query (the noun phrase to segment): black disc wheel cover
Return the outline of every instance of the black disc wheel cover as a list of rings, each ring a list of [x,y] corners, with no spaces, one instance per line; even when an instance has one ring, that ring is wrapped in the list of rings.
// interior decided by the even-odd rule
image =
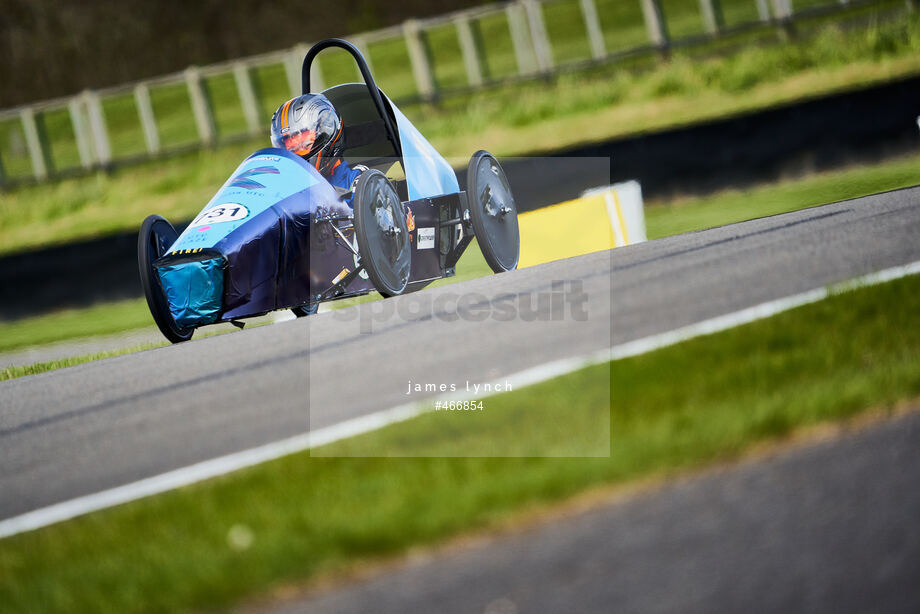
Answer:
[[[178,233],[168,221],[157,215],[150,215],[142,224],[138,238],[138,265],[141,282],[149,309],[159,329],[168,340],[174,343],[185,341],[191,338],[195,328],[180,328],[173,318],[153,265],[154,261],[163,256],[178,237]]]
[[[376,289],[384,296],[400,295],[406,288],[410,273],[411,255],[405,208],[393,186],[382,172],[373,169],[364,172],[357,181],[353,200],[355,229],[361,261]]]
[[[515,269],[518,263],[520,244],[516,205],[507,179],[497,160],[489,152],[479,151],[472,156],[468,166],[467,183],[470,217],[478,244],[486,260],[494,272],[498,273]]]

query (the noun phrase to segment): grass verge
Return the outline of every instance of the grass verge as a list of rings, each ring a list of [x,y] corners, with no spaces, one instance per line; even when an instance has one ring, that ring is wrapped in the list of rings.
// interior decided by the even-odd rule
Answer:
[[[476,413],[435,413],[323,449],[324,457],[301,453],[217,479],[0,541],[0,602],[12,611],[159,612],[219,608],[367,560],[390,556],[467,531],[511,523],[519,512],[541,508],[590,488],[669,473],[736,456],[755,443],[783,437],[799,427],[850,416],[868,407],[887,407],[920,394],[920,276],[854,290],[764,320],[629,359],[590,368],[531,387],[486,399],[486,410]],[[548,458],[546,444],[558,439],[560,417],[577,427],[598,412],[610,412],[609,458]],[[356,449],[388,455],[428,453],[430,458],[347,458]],[[526,455],[520,458],[448,457],[496,449]],[[581,440],[590,444],[597,435],[585,432]],[[610,393],[610,407],[596,405]]]
[[[680,199],[666,203],[649,202],[645,209],[648,239],[653,239],[801,209],[920,184],[920,155],[911,155],[894,159],[875,165],[849,167],[845,169],[819,173],[801,178],[756,186],[746,189],[734,189],[703,196]]]
[[[920,15],[910,15],[893,22],[875,21],[869,26],[849,30],[827,23],[814,34],[785,45],[764,46],[751,43],[700,56],[676,50],[670,61],[610,66],[554,79],[489,90],[439,105],[406,109],[409,116],[443,154],[462,166],[473,151],[485,148],[500,156],[523,155],[711,119],[920,73]],[[268,138],[209,150],[112,172],[22,188],[0,195],[0,254],[135,229],[146,215],[154,211],[172,220],[191,219],[250,151],[266,145]]]
[[[146,343],[114,350],[95,353],[49,361],[39,362],[23,366],[13,366],[0,369],[0,381],[3,381],[20,377],[37,374],[58,369],[77,365],[102,359],[164,346],[168,343],[164,341],[160,343]]]
[[[0,321],[0,352],[6,352],[25,347],[52,343],[71,339],[118,333],[154,325],[144,298],[139,298],[100,304],[91,307],[70,309],[33,317],[10,321]]]

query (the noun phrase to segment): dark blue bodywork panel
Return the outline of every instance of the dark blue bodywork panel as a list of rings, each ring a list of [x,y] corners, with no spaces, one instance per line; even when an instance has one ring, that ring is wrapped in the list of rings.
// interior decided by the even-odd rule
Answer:
[[[335,191],[317,171],[298,156],[282,150],[270,148],[258,151],[245,160],[215,196],[176,241],[163,259],[164,264],[170,264],[170,257],[187,257],[197,251],[218,252],[226,263],[222,278],[222,307],[219,319],[225,320],[264,313],[276,309],[300,305],[310,300],[312,287],[327,287],[341,268],[339,264],[352,262],[351,252],[342,246],[330,251],[331,262],[318,262],[311,272],[311,222],[314,215],[338,214],[349,215],[351,211],[339,198]],[[160,280],[167,297],[176,297],[175,311],[183,310],[179,297],[184,291],[178,276],[160,274]],[[184,269],[195,268],[195,263],[185,263]],[[208,323],[207,317],[201,318],[197,325]],[[184,320],[192,326],[191,317]]]
[[[268,148],[256,152],[244,161],[156,265],[160,281],[174,317],[180,326],[190,327],[261,314],[274,310],[299,306],[312,300],[357,266],[357,258],[346,242],[357,248],[353,230],[346,222],[341,229],[345,240],[333,231],[330,222],[314,222],[315,218],[350,217],[353,212],[315,168],[296,155],[280,149]],[[413,215],[414,229],[410,231],[412,260],[409,290],[417,289],[442,275],[440,253],[445,244],[438,228],[440,209],[435,199],[423,197],[407,204]],[[374,290],[364,271],[344,288],[348,295]],[[428,187],[441,190],[440,183]]]

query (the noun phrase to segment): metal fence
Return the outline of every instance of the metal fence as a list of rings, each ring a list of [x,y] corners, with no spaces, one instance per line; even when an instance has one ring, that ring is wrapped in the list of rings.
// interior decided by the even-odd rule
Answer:
[[[350,37],[373,66],[379,62],[390,67],[378,81],[397,101],[432,101],[446,95],[519,79],[527,79],[612,61],[634,53],[659,51],[745,29],[765,26],[787,28],[799,16],[841,10],[857,4],[873,4],[871,0],[576,0],[515,0],[418,20]],[[204,67],[191,67],[179,73],[0,111],[0,187],[63,176],[265,134],[267,113],[289,95],[299,95],[301,62],[309,45],[301,44],[292,48]],[[321,90],[327,68],[341,79],[343,68],[315,62],[311,82]],[[235,101],[230,112],[224,104],[214,106],[215,92]]]

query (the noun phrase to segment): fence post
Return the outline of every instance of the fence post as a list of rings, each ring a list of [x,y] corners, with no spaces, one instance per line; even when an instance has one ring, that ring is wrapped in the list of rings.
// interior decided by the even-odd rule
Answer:
[[[149,154],[156,155],[160,150],[160,143],[158,131],[154,113],[149,93],[149,89],[147,85],[143,83],[139,83],[134,89],[133,93],[139,117],[142,127],[145,139],[146,147]]]
[[[200,140],[205,145],[209,146],[214,144],[216,140],[216,127],[210,103],[203,80],[197,67],[193,66],[185,70],[185,77],[190,100]]]
[[[792,20],[792,5],[791,0],[772,0],[773,9],[774,13],[774,17],[778,25],[780,33],[783,38],[790,38],[795,35],[794,26]]]
[[[553,65],[552,48],[546,30],[543,18],[541,5],[534,0],[521,0],[527,16],[531,38],[533,45],[539,69],[544,73],[549,73],[552,69]]]
[[[778,20],[783,20],[791,17],[792,11],[791,0],[772,0],[774,15]]]
[[[20,112],[20,118],[31,160],[34,177],[40,181],[46,179],[53,170],[53,163],[51,158],[49,145],[46,134],[41,125],[41,115],[37,119],[34,110],[30,107],[25,107]]]
[[[519,73],[521,75],[528,75],[536,72],[537,68],[536,61],[528,37],[527,26],[524,22],[523,9],[519,3],[511,3],[506,6],[505,9]]]
[[[770,14],[768,5],[766,0],[755,0],[759,18],[763,22],[768,22],[770,19]]]
[[[325,89],[324,83],[318,56],[312,63],[310,73],[311,87],[315,92],[319,92]],[[307,49],[303,49],[300,60],[301,60],[301,71],[302,69],[302,62],[305,55],[306,55]]]
[[[724,28],[724,19],[721,4],[721,0],[700,0],[701,11],[703,18],[706,31],[710,34],[715,35],[719,33]]]
[[[87,169],[91,168],[93,164],[93,155],[89,132],[85,115],[83,101],[79,96],[75,96],[68,104],[68,108],[80,160],[82,168]]]
[[[352,42],[364,58],[370,72],[374,75],[374,71],[367,41],[363,36],[357,36],[352,41]],[[355,64],[359,82],[363,80],[363,76],[356,64]]]
[[[252,135],[258,134],[260,127],[260,110],[252,83],[250,68],[242,62],[235,62],[233,68],[234,76],[242,108],[246,122],[248,131]]]
[[[89,119],[89,124],[96,161],[99,165],[104,166],[108,165],[112,160],[110,143],[105,122],[104,111],[98,94],[89,90],[83,92],[84,103],[86,106]]]
[[[482,66],[482,55],[468,18],[465,14],[461,14],[454,17],[453,21],[457,32],[468,80],[469,85],[475,87],[482,85],[484,80]]]
[[[302,62],[304,58],[304,54],[299,52],[303,45],[297,45],[290,50],[286,55],[284,62],[284,66],[292,97],[300,96],[302,92]]]
[[[641,0],[641,5],[646,26],[649,38],[653,45],[662,49],[666,48],[669,44],[669,36],[665,19],[659,0]]]
[[[302,71],[303,61],[310,46],[303,44],[298,44],[289,52],[284,63],[287,77],[293,98],[302,95]],[[310,79],[312,92],[318,92],[324,89],[324,85],[318,57],[311,63]]]
[[[418,92],[422,99],[429,100],[433,98],[436,90],[436,84],[431,65],[430,51],[425,38],[425,34],[417,20],[411,19],[403,23],[403,31]]]
[[[604,38],[594,0],[580,0],[581,9],[592,52],[592,57],[596,60],[603,59],[606,55],[606,50]]]

